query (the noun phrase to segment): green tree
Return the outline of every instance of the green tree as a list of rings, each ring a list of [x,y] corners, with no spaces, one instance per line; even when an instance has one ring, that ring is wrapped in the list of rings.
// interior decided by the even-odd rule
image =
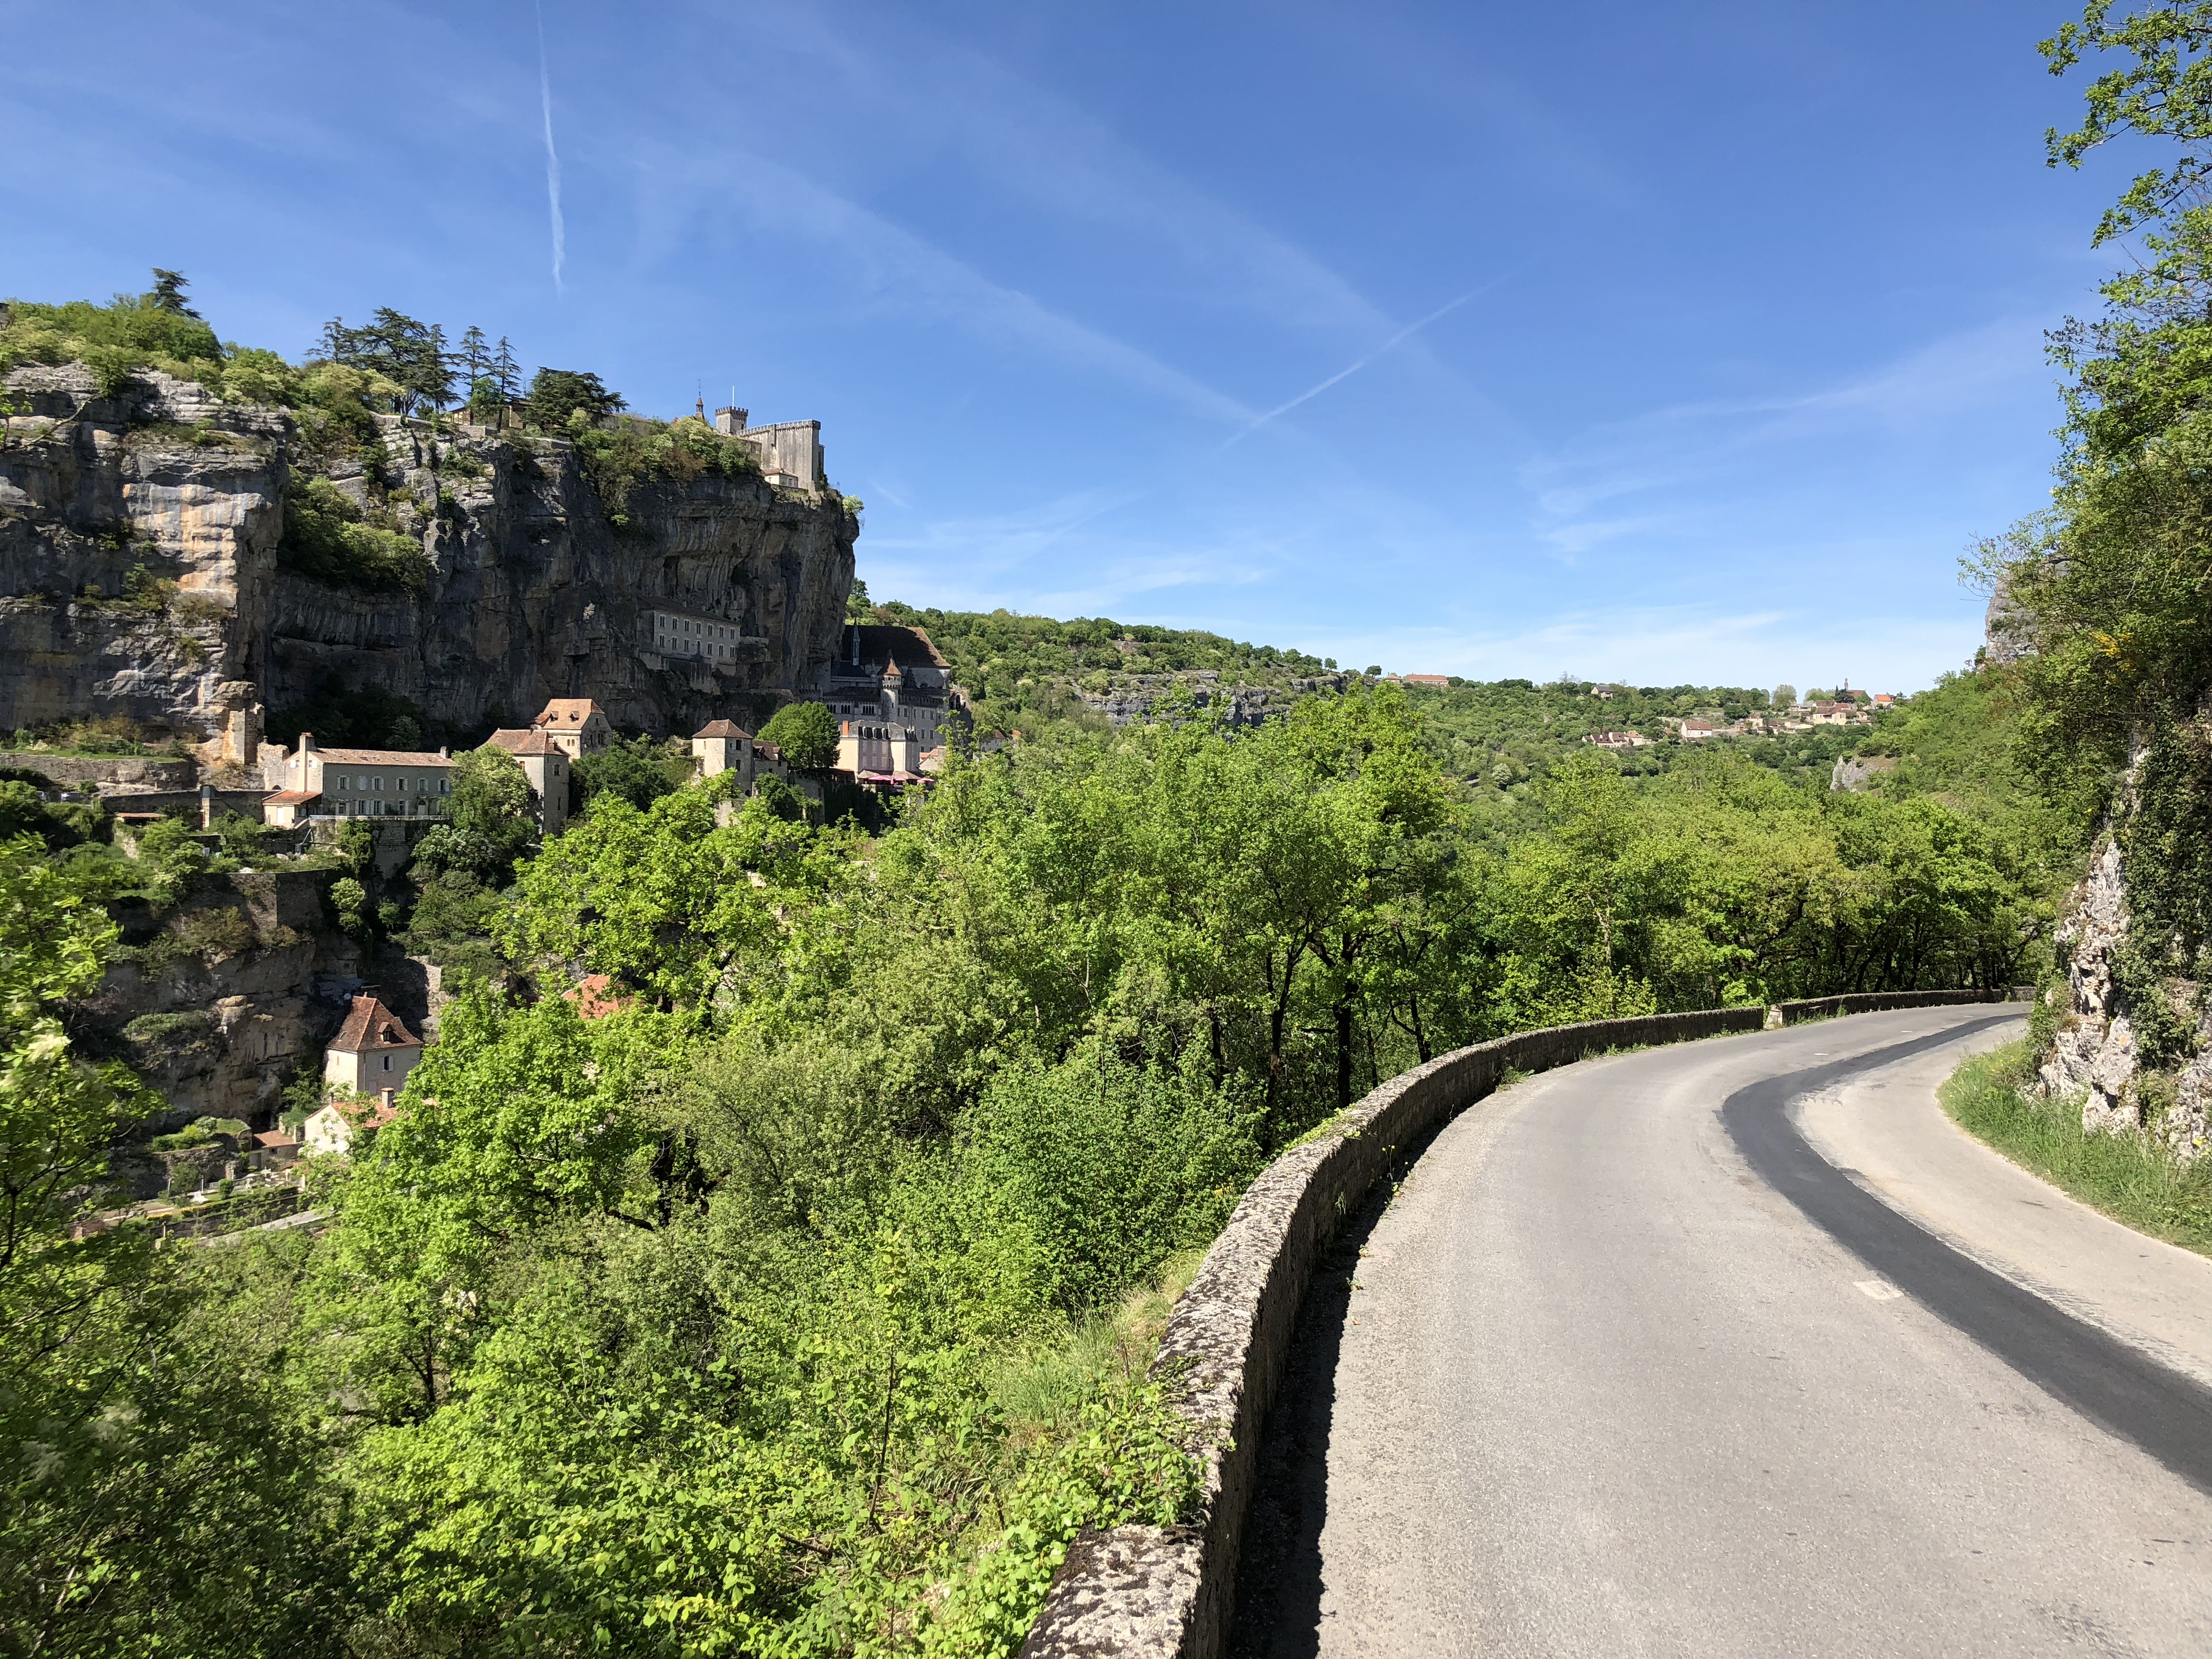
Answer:
[[[865,580],[856,575],[848,593],[845,609],[845,619],[848,623],[869,623],[874,622],[874,611]]]
[[[470,389],[472,400],[477,387],[483,381],[492,365],[490,349],[481,327],[472,325],[464,332],[454,356],[454,362],[463,386]]]
[[[388,307],[379,307],[368,325],[349,328],[339,317],[326,323],[316,351],[323,360],[375,375],[398,389],[393,401],[397,413],[410,414],[419,404],[442,408],[451,398],[455,365],[446,350],[442,327],[425,324]]]
[[[569,427],[572,416],[580,413],[587,422],[599,421],[627,407],[623,399],[606,387],[596,374],[541,368],[533,377],[525,404],[525,419],[547,431],[563,432]]]
[[[580,757],[571,770],[571,799],[576,808],[588,810],[594,799],[611,793],[641,811],[678,787],[670,775],[667,759],[650,738],[641,737],[629,742],[617,741],[600,752]]]
[[[201,315],[190,307],[185,297],[185,290],[190,286],[189,280],[178,272],[161,268],[153,268],[154,287],[146,297],[152,308],[175,315],[198,320]]]
[[[455,757],[446,817],[456,829],[495,839],[526,840],[534,819],[534,799],[527,776],[516,757],[495,745],[487,744]]]
[[[419,884],[459,872],[471,878],[471,885],[450,889],[448,896],[459,899],[482,889],[503,890],[514,878],[515,863],[534,848],[538,830],[536,803],[528,779],[516,757],[495,745],[488,744],[455,757],[449,794],[445,799],[445,821],[431,829],[417,845],[411,875]]]
[[[210,1654],[333,1651],[323,1626],[341,1578],[326,1553],[328,1509],[317,1496],[314,1436],[290,1426],[240,1437],[240,1420],[274,1429],[286,1410],[274,1377],[282,1356],[252,1340],[246,1261],[201,1262],[189,1251],[157,1255],[144,1233],[130,1224],[73,1240],[70,1230],[101,1196],[112,1145],[160,1102],[119,1062],[96,1060],[76,1048],[60,1018],[64,1004],[96,987],[118,933],[103,911],[28,838],[0,841],[0,1474],[8,1498],[0,1507],[0,1637],[12,1652],[89,1656],[152,1651],[166,1643]]]
[[[761,738],[777,745],[787,763],[797,771],[824,771],[835,764],[838,736],[838,724],[825,705],[801,701],[780,708],[761,732]]]

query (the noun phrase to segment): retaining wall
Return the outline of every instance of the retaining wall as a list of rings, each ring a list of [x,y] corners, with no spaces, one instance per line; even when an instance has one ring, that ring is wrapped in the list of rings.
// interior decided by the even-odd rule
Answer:
[[[0,764],[38,772],[62,788],[92,787],[100,791],[149,789],[176,791],[195,788],[200,774],[198,763],[189,758],[142,757],[75,757],[36,750],[0,752]]]
[[[1022,1659],[1099,1659],[1107,1655],[1158,1659],[1217,1659],[1230,1628],[1237,1565],[1265,1418],[1288,1353],[1299,1309],[1321,1247],[1395,1160],[1464,1108],[1491,1092],[1506,1071],[1540,1072],[1599,1052],[1759,1030],[1828,1014],[1999,1000],[2008,993],[1941,992],[1863,994],[1570,1025],[1507,1036],[1445,1055],[1384,1083],[1310,1140],[1285,1152],[1255,1180],[1171,1313],[1153,1371],[1168,1381],[1170,1407],[1188,1422],[1204,1477],[1194,1518],[1174,1528],[1129,1526],[1081,1536],[1071,1548],[1021,1652]]]

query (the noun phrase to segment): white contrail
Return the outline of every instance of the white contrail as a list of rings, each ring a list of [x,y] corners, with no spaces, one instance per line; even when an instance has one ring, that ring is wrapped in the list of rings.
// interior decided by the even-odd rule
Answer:
[[[541,95],[547,166],[546,170],[552,244],[552,274],[557,293],[562,292],[562,270],[565,256],[565,232],[561,204],[560,164],[555,145],[541,3],[536,9],[538,43],[540,50]]]
[[[1351,365],[1283,404],[1263,413],[1229,439],[1221,447],[1226,449],[1270,422],[1328,390],[1376,361],[1416,332],[1498,285],[1513,273],[1508,272],[1455,299],[1399,331],[1382,344]]]

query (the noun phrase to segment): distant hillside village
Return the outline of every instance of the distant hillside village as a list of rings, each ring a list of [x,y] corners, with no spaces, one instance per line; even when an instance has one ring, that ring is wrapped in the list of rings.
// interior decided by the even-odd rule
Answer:
[[[197,878],[172,906],[144,905],[125,973],[107,995],[116,1044],[161,1082],[182,1126],[155,1135],[137,1158],[132,1201],[89,1227],[131,1217],[185,1233],[216,1228],[234,1202],[248,1200],[259,1224],[288,1225],[304,1194],[302,1158],[344,1156],[395,1114],[397,1097],[436,1030],[441,953],[434,939],[404,935],[376,951],[360,915],[372,891],[394,891],[403,872],[429,889],[419,872],[452,806],[465,752],[325,744],[305,730],[289,744],[263,740],[258,705],[240,711],[195,754],[86,755],[34,739],[0,760],[0,787],[36,793],[47,814],[96,811],[111,823],[114,844],[142,864],[182,854]],[[511,760],[528,785],[528,841],[542,844],[564,833],[591,769],[609,758],[653,757],[652,789],[719,780],[720,812],[754,799],[817,819],[929,784],[965,724],[964,698],[925,631],[903,625],[846,624],[818,702],[785,705],[815,714],[802,755],[724,715],[683,734],[623,733],[591,696],[550,698],[526,725],[495,730],[477,752]],[[667,659],[705,658],[729,642],[711,620],[655,613],[656,642]],[[624,992],[603,975],[584,976],[570,997],[587,1019],[623,1006]],[[345,1012],[311,1073],[299,1066],[316,1024],[313,1006],[335,1000]],[[164,1060],[185,1064],[219,1029],[224,1051],[196,1074],[164,1077]],[[146,971],[182,956],[191,971]],[[671,763],[682,744],[689,769]]]
[[[829,677],[825,705],[836,721],[835,760],[829,767],[793,768],[778,745],[726,717],[714,718],[688,737],[696,778],[736,773],[739,793],[752,794],[759,780],[772,777],[817,805],[837,785],[882,793],[917,785],[943,769],[946,739],[961,716],[960,696],[925,633],[915,629],[849,624]],[[257,801],[263,823],[290,830],[322,819],[435,817],[450,788],[454,762],[448,749],[415,751],[320,745],[311,732],[301,732],[294,749],[259,739],[257,707],[230,732],[210,744],[205,758],[216,765],[241,763],[250,745],[259,779],[277,787]],[[530,784],[541,837],[561,834],[570,811],[574,763],[607,751],[618,735],[605,708],[589,697],[550,699],[527,726],[495,730],[487,743],[516,758]],[[727,646],[718,623],[655,612],[658,647],[667,658],[705,657]],[[214,790],[203,790],[206,814],[213,816]]]

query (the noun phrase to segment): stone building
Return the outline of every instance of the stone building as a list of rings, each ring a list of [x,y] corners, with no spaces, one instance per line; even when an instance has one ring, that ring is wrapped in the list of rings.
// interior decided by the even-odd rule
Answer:
[[[727,719],[717,719],[691,736],[690,746],[701,778],[710,778],[732,770],[739,773],[739,790],[749,793],[753,783],[755,738],[750,733]]]
[[[757,427],[746,425],[749,410],[727,405],[716,410],[714,422],[716,431],[746,441],[754,448],[767,481],[780,487],[812,490],[823,487],[826,477],[826,458],[820,439],[819,421],[787,422]]]
[[[264,821],[276,827],[292,827],[311,817],[426,817],[434,815],[450,790],[453,763],[448,753],[317,747],[312,733],[301,732],[295,752],[281,757],[276,765],[279,787],[263,802]],[[272,769],[264,761],[264,781]]]
[[[541,837],[558,835],[565,827],[569,794],[571,754],[544,726],[521,729],[501,729],[492,733],[487,743],[514,756],[528,780],[536,804]]]
[[[923,747],[913,726],[865,720],[841,722],[836,768],[862,782],[908,781],[921,775]]]
[[[302,1126],[299,1149],[311,1155],[346,1157],[363,1136],[392,1120],[397,1115],[392,1091],[387,1090],[365,1101],[328,1101],[306,1119]]]
[[[949,667],[922,629],[900,626],[848,624],[830,672],[830,684],[823,701],[839,721],[911,727],[922,750],[939,746],[955,721],[964,717],[951,681]]]
[[[765,635],[746,634],[742,621],[665,609],[653,609],[641,613],[641,644],[651,665],[659,667],[702,665],[716,672],[730,672],[764,658],[771,644]]]
[[[374,994],[355,995],[347,1020],[325,1050],[324,1079],[326,1089],[367,1095],[400,1089],[422,1054],[424,1046]]]
[[[532,727],[544,731],[550,740],[572,759],[605,750],[615,737],[614,728],[599,705],[589,698],[556,698],[550,701],[532,722]]]

